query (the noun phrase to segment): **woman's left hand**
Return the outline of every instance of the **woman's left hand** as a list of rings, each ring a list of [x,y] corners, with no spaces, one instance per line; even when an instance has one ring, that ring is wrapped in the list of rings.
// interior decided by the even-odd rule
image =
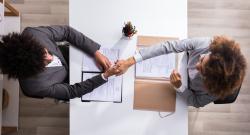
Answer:
[[[177,88],[181,88],[180,87],[182,84],[181,79],[181,75],[175,70],[174,69],[170,76],[170,81],[173,86]]]

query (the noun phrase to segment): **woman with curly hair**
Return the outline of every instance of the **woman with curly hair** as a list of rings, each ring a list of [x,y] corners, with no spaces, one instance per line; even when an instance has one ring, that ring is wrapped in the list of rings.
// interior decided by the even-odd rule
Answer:
[[[188,79],[188,86],[183,86],[181,80],[181,74],[174,70],[170,76],[170,81],[173,85],[177,91],[180,96],[186,101],[188,105],[196,107],[202,107],[209,103],[219,99],[223,99],[228,96],[237,93],[240,86],[244,78],[246,70],[246,61],[240,50],[240,45],[233,40],[224,36],[216,36],[212,38],[197,38],[174,41],[168,41],[161,43],[158,45],[143,49],[138,52],[132,57],[131,57],[126,60],[119,60],[116,64],[120,70],[119,74],[123,74],[129,67],[138,62],[154,57],[161,55],[172,53],[186,52],[186,55],[183,56],[188,58],[187,69],[186,68]]]
[[[99,52],[100,45],[69,26],[49,26],[45,27],[41,26],[42,27],[27,27],[21,34],[15,33],[11,33],[2,37],[2,41],[0,43],[0,70],[3,74],[7,74],[9,78],[13,78],[18,79],[22,90],[25,95],[36,98],[50,97],[62,100],[67,100],[72,98],[79,97],[94,90],[94,89],[107,82],[107,78],[115,74],[117,69],[109,67],[111,64],[107,58]],[[83,82],[80,82],[73,85],[69,85],[68,78],[69,74],[68,57],[68,48],[58,46],[57,42],[66,41],[77,48],[91,56],[103,67],[105,71],[104,73],[91,78]]]

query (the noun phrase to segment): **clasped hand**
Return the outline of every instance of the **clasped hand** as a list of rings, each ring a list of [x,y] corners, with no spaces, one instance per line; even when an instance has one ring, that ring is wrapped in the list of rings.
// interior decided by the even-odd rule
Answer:
[[[114,65],[112,65],[112,64],[108,58],[98,51],[96,51],[95,54],[95,59],[97,63],[98,64],[103,68],[105,72],[104,71],[104,76],[107,78],[113,75],[117,75],[118,76],[126,72],[129,67],[129,66],[126,65],[127,62],[124,60],[120,60],[116,61]]]
[[[108,78],[109,77],[114,75],[118,76],[124,74],[128,69],[128,68],[134,64],[135,64],[135,60],[132,58],[130,58],[126,60],[117,60],[112,66],[112,64],[107,57],[102,54],[98,51],[95,54],[95,58],[98,63],[103,67],[105,72],[104,73],[104,77]],[[170,76],[170,82],[174,87],[179,88],[182,84],[181,79],[181,75],[175,70],[174,69]]]
[[[115,62],[115,65],[111,66],[109,66],[111,67],[107,69],[105,73],[109,75],[107,76],[111,76],[114,75],[119,76],[125,73],[129,67],[126,61],[127,60],[119,60]]]

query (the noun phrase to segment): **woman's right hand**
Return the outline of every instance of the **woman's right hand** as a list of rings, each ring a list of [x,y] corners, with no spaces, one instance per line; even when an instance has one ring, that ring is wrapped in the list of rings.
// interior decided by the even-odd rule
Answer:
[[[108,78],[109,77],[115,75],[119,73],[118,67],[115,65],[112,66],[105,71],[103,75],[107,80]]]
[[[114,75],[118,76],[123,74],[127,71],[129,67],[136,63],[134,58],[132,57],[131,57],[126,60],[118,60],[114,63],[116,64],[110,67],[110,68],[106,70],[104,74],[103,74],[105,78],[107,78],[113,75]]]
[[[118,76],[123,74],[127,71],[129,67],[136,63],[134,58],[132,57],[131,57],[126,60],[119,60],[114,64],[117,66],[118,70],[118,74],[115,74]]]

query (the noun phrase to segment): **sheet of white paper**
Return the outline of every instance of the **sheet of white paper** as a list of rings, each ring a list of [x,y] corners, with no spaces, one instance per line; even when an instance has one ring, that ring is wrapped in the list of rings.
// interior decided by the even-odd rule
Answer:
[[[82,71],[93,72],[100,72],[102,71],[98,66],[95,61],[94,58],[91,57],[85,54],[83,54],[82,70]],[[119,50],[117,49],[110,49],[106,48],[102,48],[101,47],[100,52],[108,58],[112,63],[112,64],[119,59]]]
[[[116,77],[114,76],[109,78],[108,82],[102,85],[91,92],[82,96],[82,100],[99,101],[106,101],[117,102],[121,102],[122,100],[122,77],[120,76]],[[83,81],[87,79],[97,75],[96,73],[83,73]]]
[[[175,68],[176,64],[176,54],[166,54],[168,55],[163,55],[148,59],[143,61],[136,64],[136,77],[164,77],[169,78],[171,73]]]

